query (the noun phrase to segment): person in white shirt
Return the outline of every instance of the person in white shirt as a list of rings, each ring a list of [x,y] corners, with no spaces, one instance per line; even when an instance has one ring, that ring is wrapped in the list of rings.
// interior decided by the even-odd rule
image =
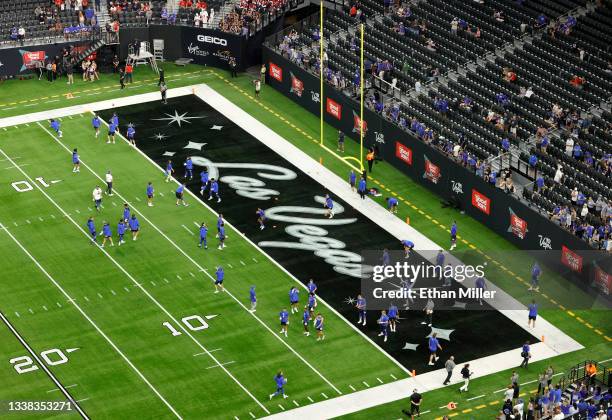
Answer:
[[[106,172],[105,179],[107,185],[107,189],[106,194],[110,196],[113,196],[113,177],[110,170]]]
[[[528,87],[526,91],[524,96],[528,99],[529,99],[533,96],[534,92],[531,86],[529,87]]]
[[[561,166],[559,166],[556,171],[554,177],[554,182],[556,183],[560,183],[563,177],[563,171]]]
[[[200,21],[201,23],[200,16],[198,13],[195,13],[194,16],[194,26],[196,27],[200,27]]]
[[[93,191],[92,194],[93,200],[95,204],[96,209],[99,213],[100,209],[102,200],[102,189],[98,186],[96,186]]]
[[[202,9],[200,13],[200,18],[202,25],[202,27],[208,27],[209,15],[206,9]]]
[[[573,151],[574,143],[574,141],[572,137],[568,137],[565,144],[565,151],[566,155],[571,156]]]
[[[508,385],[507,389],[505,390],[504,397],[504,401],[510,400],[511,401],[513,400],[514,390],[512,386],[513,385]]]
[[[208,20],[209,23],[212,24],[214,23],[214,17],[215,13],[214,9],[211,9]]]

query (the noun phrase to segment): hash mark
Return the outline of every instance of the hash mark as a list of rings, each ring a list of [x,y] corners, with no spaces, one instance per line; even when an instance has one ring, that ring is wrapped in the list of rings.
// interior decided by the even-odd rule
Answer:
[[[56,302],[57,306],[60,308],[63,306],[58,302]]]
[[[278,407],[282,408],[280,409],[284,411],[285,409],[282,405],[278,404]]]
[[[328,399],[328,396],[324,393],[322,391],[321,395],[326,399]]]
[[[153,285],[151,286],[156,286],[156,283],[152,281],[149,282]]]
[[[392,374],[389,375],[395,380],[397,380],[397,377]]]
[[[377,377],[376,379],[382,384],[384,383],[381,379]]]
[[[361,382],[365,385],[365,386],[369,388],[370,387],[369,384],[364,381]]]
[[[19,319],[20,315],[18,312],[15,312],[15,314]]]
[[[167,283],[169,284],[169,282],[167,278],[162,279]]]
[[[175,276],[180,280],[182,280],[182,277],[178,274]]]
[[[126,292],[130,292],[129,288],[128,287],[124,287],[124,289]]]
[[[110,290],[113,295],[116,295],[116,292],[115,291],[111,289],[112,290]]]
[[[256,264],[258,262],[256,258],[253,257],[252,259]]]
[[[249,412],[249,415],[254,419],[257,417],[251,412]]]
[[[84,299],[89,302],[89,298],[86,296],[84,296]]]
[[[32,314],[34,314],[34,311],[30,308],[29,307],[29,312]]]
[[[188,273],[193,277],[195,277],[195,274],[191,272]]]
[[[355,393],[356,389],[354,386],[350,385],[349,384],[349,388],[353,391],[354,391]]]
[[[296,401],[294,400],[292,401],[296,407],[299,407],[299,403]]]
[[[46,311],[48,311],[47,307],[44,305],[41,307]]]
[[[103,298],[103,296],[99,293],[97,293],[97,294],[99,298]]]
[[[314,400],[309,396],[306,398],[312,403],[314,403]]]
[[[247,265],[241,260],[240,259],[240,263],[244,266]]]

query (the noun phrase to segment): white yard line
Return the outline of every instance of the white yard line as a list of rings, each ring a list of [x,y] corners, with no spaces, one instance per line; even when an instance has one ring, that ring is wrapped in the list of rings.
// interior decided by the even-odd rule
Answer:
[[[170,410],[178,419],[182,418],[174,408],[159,392],[140,371],[125,355],[116,345],[97,325],[83,310],[76,302],[59,284],[36,259],[16,238],[9,230],[0,223],[0,230],[3,230],[28,257],[47,278],[67,299],[108,343],[148,386],[154,393]],[[40,191],[44,193],[37,184],[30,179],[30,180]],[[5,153],[0,148],[0,153],[7,157]],[[55,384],[61,388],[60,383]],[[23,174],[27,178],[29,178],[24,172]],[[39,361],[39,365],[45,365]]]
[[[266,322],[265,322],[254,313],[240,300],[225,287],[225,293],[230,297],[241,307],[256,320],[271,334],[314,372],[338,394],[343,393],[317,369],[290,345],[273,331]],[[180,253],[202,272],[214,282],[215,278],[207,271],[194,259],[188,254],[175,242],[169,237],[156,225],[143,214],[134,204],[131,209],[136,213],[174,247]],[[62,147],[71,154],[72,150],[68,147],[45,127],[38,121],[38,125],[44,130]],[[81,159],[81,165],[86,168],[89,172],[101,181],[104,182],[103,178],[94,171]],[[148,160],[157,168],[163,171],[159,166],[144,154],[141,150],[132,148],[137,151]],[[126,202],[128,201],[115,189],[114,194],[120,199]],[[128,144],[129,142],[120,133],[119,137]],[[262,404],[258,402],[264,411],[268,412]],[[197,201],[203,203],[198,199],[192,194]],[[102,120],[105,125],[107,125],[106,121]],[[253,395],[248,393],[257,401]],[[185,330],[181,323],[181,328]],[[213,213],[215,212],[208,207]],[[173,178],[173,182],[177,182]],[[236,382],[238,381],[232,376]],[[113,258],[107,254],[111,259]],[[187,192],[191,193],[188,189]],[[249,391],[244,388],[245,391]],[[179,323],[175,320],[178,325]]]
[[[142,286],[138,283],[136,279],[103,248],[99,248],[119,270],[123,272],[145,295],[181,329],[184,334],[188,337],[218,365],[254,402],[256,402],[263,411],[269,414],[269,410],[228,370],[221,364],[219,360],[206,349],[177,318],[173,315]],[[169,238],[156,226],[145,217],[143,213],[137,210],[135,206],[132,206],[133,211],[139,214],[142,218],[186,256],[189,256]],[[70,153],[73,153],[64,144],[39,122],[38,125],[61,146]],[[56,203],[46,192],[36,185],[39,190],[63,213],[66,214],[63,208]],[[82,160],[80,164],[89,171],[102,182],[104,182],[103,178],[98,175]],[[85,235],[89,238],[89,234],[73,219],[69,217],[73,224]],[[128,202],[116,189],[114,194],[123,201]],[[19,169],[32,183],[34,182],[23,170]],[[188,257],[197,266],[202,269],[196,261]],[[234,297],[237,302],[239,301]]]

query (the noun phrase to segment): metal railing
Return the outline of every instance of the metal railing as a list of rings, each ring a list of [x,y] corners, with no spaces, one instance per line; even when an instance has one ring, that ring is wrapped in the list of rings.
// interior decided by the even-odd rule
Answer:
[[[67,42],[71,42],[94,41],[102,38],[102,31],[100,27],[88,27],[88,30],[74,33],[53,33],[50,31],[47,35],[32,37],[26,37],[23,41],[17,40],[6,40],[0,41],[0,49],[16,48],[18,47],[29,46],[46,45]]]

